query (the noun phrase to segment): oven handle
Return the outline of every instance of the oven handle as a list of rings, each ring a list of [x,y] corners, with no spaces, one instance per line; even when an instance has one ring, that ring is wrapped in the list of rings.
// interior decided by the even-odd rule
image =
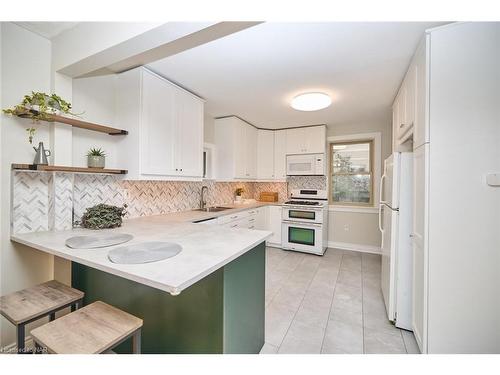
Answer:
[[[314,211],[320,212],[324,209],[322,207],[320,208],[312,208],[300,206],[291,206],[287,205],[282,207],[286,210],[294,210],[311,211],[315,212]]]
[[[382,211],[384,204],[382,203],[379,204],[378,220],[378,224],[380,232],[383,233],[384,231],[383,227],[382,226]]]
[[[282,224],[290,224],[303,226],[308,227],[321,227],[324,225],[321,223],[314,223],[302,222],[296,221],[284,220],[283,219]]]

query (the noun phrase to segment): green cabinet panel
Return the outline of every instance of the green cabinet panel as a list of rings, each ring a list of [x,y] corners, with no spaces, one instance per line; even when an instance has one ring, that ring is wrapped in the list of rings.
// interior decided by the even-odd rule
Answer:
[[[100,300],[143,319],[142,340],[142,353],[170,353],[174,354],[187,353],[193,354],[210,353],[258,353],[264,343],[265,271],[265,244],[263,243],[186,289],[176,296],[160,290],[73,262],[72,267],[72,286],[85,292],[84,305]],[[124,342],[113,350],[118,353],[131,353],[131,342]]]

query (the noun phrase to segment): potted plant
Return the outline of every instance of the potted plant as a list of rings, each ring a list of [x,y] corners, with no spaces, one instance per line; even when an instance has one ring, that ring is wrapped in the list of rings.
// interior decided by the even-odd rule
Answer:
[[[24,117],[33,119],[34,122],[41,120],[52,121],[51,115],[66,114],[77,116],[79,116],[71,112],[71,104],[55,94],[49,94],[42,92],[33,92],[29,95],[25,95],[21,103],[9,109],[3,109],[3,112],[6,114]]]
[[[236,202],[241,202],[242,200],[242,195],[244,192],[244,188],[240,187],[235,190],[236,198]]]
[[[88,151],[87,156],[88,168],[104,168],[105,166],[105,157],[106,155],[104,151],[100,148],[92,148]]]

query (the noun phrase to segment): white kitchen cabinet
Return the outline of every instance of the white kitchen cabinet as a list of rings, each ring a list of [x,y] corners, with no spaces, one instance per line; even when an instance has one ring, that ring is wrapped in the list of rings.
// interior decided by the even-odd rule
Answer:
[[[271,130],[258,129],[257,134],[257,179],[270,180],[275,178],[275,170],[274,166],[275,152],[275,132]]]
[[[278,130],[274,132],[274,178],[278,180],[286,180],[286,134],[287,130]]]
[[[428,40],[430,36],[426,36],[420,43],[414,56],[415,76],[415,86],[416,90],[415,95],[415,123],[413,133],[413,148],[415,149],[425,143],[429,142],[429,128],[428,128],[426,98],[428,98],[428,57],[429,55],[428,50],[430,47]]]
[[[214,123],[215,127],[215,135],[217,174],[217,179],[222,180],[246,180],[257,179],[257,129],[251,125],[234,116],[216,119]]]
[[[246,165],[246,178],[251,179],[257,179],[257,138],[258,136],[257,129],[253,126],[249,124],[245,123],[245,139]]]
[[[268,239],[266,243],[270,246],[281,247],[282,238],[281,234],[282,214],[282,206],[269,205],[267,212],[267,230],[273,232],[273,236]]]
[[[124,178],[134,180],[201,180],[203,172],[202,162],[203,144],[203,100],[144,68],[137,68],[118,75],[117,79],[116,102],[116,121],[123,128],[128,130],[129,134],[119,141],[118,156],[129,173]]]
[[[325,153],[326,141],[326,126],[322,125],[317,126],[306,127],[287,129],[286,132],[286,154],[300,154],[321,153]]]
[[[427,330],[424,326],[427,321],[426,313],[427,295],[427,271],[426,266],[427,262],[425,248],[426,250],[427,230],[427,217],[426,217],[428,193],[428,180],[429,144],[424,144],[416,149],[413,154],[414,160],[414,176],[413,223],[412,237],[413,257],[413,299],[412,324],[415,338],[419,346],[423,352],[427,352]]]
[[[497,268],[500,263],[498,225],[500,221],[500,188],[487,185],[485,175],[500,168],[500,143],[498,94],[500,57],[500,25],[493,23],[464,23],[441,26],[428,31],[415,56],[417,71],[417,90],[414,135],[414,173],[413,276],[413,314],[412,325],[418,345],[423,353],[441,354],[450,353],[500,353],[499,329],[500,321],[500,276]]]

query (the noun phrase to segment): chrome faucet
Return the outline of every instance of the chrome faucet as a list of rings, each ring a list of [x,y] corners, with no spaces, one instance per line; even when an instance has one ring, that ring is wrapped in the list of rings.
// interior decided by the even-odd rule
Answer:
[[[200,209],[205,209],[207,203],[205,197],[205,192],[208,192],[208,187],[206,186],[202,186],[201,191],[200,205]]]

